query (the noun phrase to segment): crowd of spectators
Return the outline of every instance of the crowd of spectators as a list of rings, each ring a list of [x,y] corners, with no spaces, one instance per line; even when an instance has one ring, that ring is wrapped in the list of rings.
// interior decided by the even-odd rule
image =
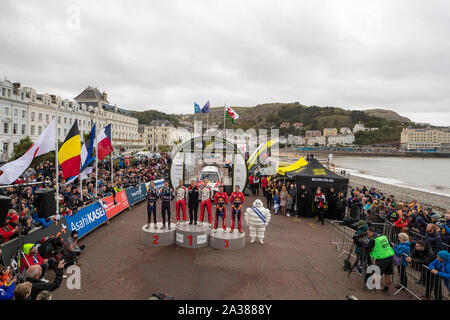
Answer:
[[[24,237],[36,227],[48,227],[53,223],[57,223],[61,216],[74,214],[81,208],[96,200],[130,187],[143,183],[160,179],[168,179],[171,160],[169,154],[162,154],[157,156],[136,158],[132,157],[122,157],[114,161],[113,172],[113,179],[111,175],[111,163],[108,159],[98,163],[98,174],[92,172],[80,183],[78,178],[71,183],[63,179],[61,171],[57,180],[54,163],[47,160],[36,168],[30,168],[16,180],[12,186],[0,189],[0,194],[11,198],[11,203],[5,221],[1,222],[0,229],[0,243],[6,242],[18,236],[19,232]],[[47,300],[52,298],[51,292],[59,287],[63,278],[64,269],[72,265],[80,264],[79,257],[85,246],[78,245],[78,231],[74,231],[65,239],[58,237],[50,237],[41,239],[35,243],[24,243],[20,251],[21,259],[16,265],[11,261],[3,261],[0,248],[0,300],[36,300]],[[45,219],[38,217],[34,199],[36,190],[43,188],[55,188],[58,180],[59,192],[55,197],[59,202],[59,212]],[[51,269],[54,273],[53,281],[46,280],[46,275]],[[17,261],[18,253],[14,257]]]

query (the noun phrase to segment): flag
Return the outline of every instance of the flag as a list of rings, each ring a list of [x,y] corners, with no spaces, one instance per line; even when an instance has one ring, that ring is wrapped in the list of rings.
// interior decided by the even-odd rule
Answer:
[[[202,109],[202,113],[209,113],[210,111],[210,102],[208,101],[204,106]]]
[[[42,134],[38,137],[31,147],[19,158],[13,161],[7,163],[0,168],[0,184],[10,184],[14,182],[30,165],[34,158],[49,152],[55,150],[56,133],[55,135],[56,118],[54,118],[49,124]]]
[[[194,113],[201,113],[202,111],[199,105],[195,102],[194,105]]]
[[[66,179],[76,175],[80,174],[81,154],[81,143],[80,134],[78,128],[78,123],[76,119],[73,125],[65,139],[63,144],[59,150],[58,154],[58,158],[63,174],[63,178]]]
[[[92,151],[94,146],[96,127],[96,123],[95,122],[86,140],[83,145],[83,146],[81,150],[81,164],[82,164],[81,168],[81,172],[95,160],[95,156],[92,155]]]
[[[81,165],[80,174],[66,179],[66,185],[72,184],[77,178],[79,176],[81,180],[87,179],[89,174],[93,171],[93,166],[88,166],[93,163],[95,159],[95,155],[92,155],[93,145],[94,147],[95,135],[96,126],[95,122],[88,136],[81,149]]]
[[[107,155],[111,154],[114,150],[112,146],[111,139],[111,124],[108,124],[101,132],[97,140],[97,156],[99,161],[102,161]]]
[[[230,107],[226,106],[228,107],[225,107],[225,117],[230,120],[234,125],[235,121],[235,120],[239,119],[239,115]]]

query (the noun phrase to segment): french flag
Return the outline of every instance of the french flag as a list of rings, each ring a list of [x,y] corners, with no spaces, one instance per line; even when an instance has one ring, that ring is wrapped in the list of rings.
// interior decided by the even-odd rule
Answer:
[[[98,143],[97,142],[98,156],[98,160],[101,161],[108,155],[112,153],[114,150],[112,146],[111,139],[111,124],[108,124],[100,133],[97,139]]]

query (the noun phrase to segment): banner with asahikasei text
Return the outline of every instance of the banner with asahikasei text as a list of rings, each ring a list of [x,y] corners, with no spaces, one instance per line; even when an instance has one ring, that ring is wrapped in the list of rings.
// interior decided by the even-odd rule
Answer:
[[[77,229],[79,238],[83,237],[85,235],[93,230],[102,224],[107,221],[107,217],[105,209],[98,203],[100,202],[95,202],[86,207],[82,208],[75,214],[71,216],[65,216],[65,219],[70,232]]]

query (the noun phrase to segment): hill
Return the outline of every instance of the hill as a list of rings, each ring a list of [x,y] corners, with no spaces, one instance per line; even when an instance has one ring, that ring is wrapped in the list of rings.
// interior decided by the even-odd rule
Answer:
[[[377,127],[381,130],[368,132],[357,132],[356,137],[356,144],[364,145],[371,144],[398,146],[400,141],[400,133],[403,127],[414,124],[407,118],[401,116],[394,111],[381,109],[359,110],[347,110],[336,107],[305,106],[297,102],[292,103],[273,103],[261,104],[253,107],[231,106],[239,114],[240,118],[234,125],[227,120],[226,128],[241,128],[246,130],[250,128],[258,129],[263,128],[267,129],[276,128],[280,129],[280,135],[292,134],[303,136],[306,130],[321,130],[332,127],[339,129],[345,127],[353,128],[355,124],[361,122],[367,127]],[[194,114],[180,115],[172,115],[150,110],[142,112],[133,112],[138,118],[140,123],[146,124],[155,119],[166,119],[177,126],[181,120],[193,122]],[[224,107],[211,107],[209,117],[209,124],[215,123],[222,127],[224,119],[223,115]],[[296,129],[291,125],[298,122],[302,123],[304,128]],[[206,121],[206,114],[197,115],[197,120]],[[290,123],[290,128],[279,128],[282,122]]]

